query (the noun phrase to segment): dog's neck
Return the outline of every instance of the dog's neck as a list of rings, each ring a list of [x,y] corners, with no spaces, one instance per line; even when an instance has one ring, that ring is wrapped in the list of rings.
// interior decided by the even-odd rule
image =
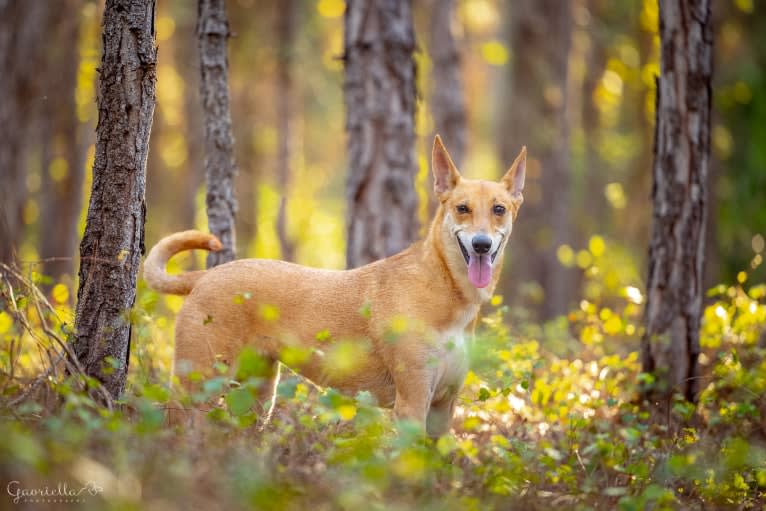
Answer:
[[[489,286],[481,289],[475,287],[468,281],[467,268],[460,254],[450,249],[449,243],[457,243],[452,234],[445,230],[444,223],[445,212],[443,205],[439,205],[430,226],[427,234],[421,246],[426,264],[432,267],[441,267],[450,280],[449,284],[464,301],[472,305],[480,305],[490,299],[497,283],[500,270],[500,264],[498,264]]]

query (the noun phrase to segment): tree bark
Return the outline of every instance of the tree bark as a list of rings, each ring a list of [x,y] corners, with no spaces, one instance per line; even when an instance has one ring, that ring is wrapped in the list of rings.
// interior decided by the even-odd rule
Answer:
[[[78,237],[78,224],[82,203],[86,146],[82,127],[78,120],[75,97],[79,59],[78,50],[79,16],[64,17],[51,15],[50,24],[51,32],[58,44],[48,50],[47,66],[43,72],[47,79],[45,119],[52,129],[47,144],[52,147],[51,155],[59,155],[66,163],[66,172],[57,178],[51,175],[50,158],[44,158],[42,182],[41,216],[44,220],[40,225],[40,255],[43,261],[43,273],[57,281],[64,275],[73,276],[74,272]],[[81,0],[69,0],[63,3],[69,12],[79,12]]]
[[[234,260],[235,256],[235,216],[237,207],[233,191],[234,180],[237,170],[234,154],[234,141],[229,101],[227,41],[230,35],[224,0],[199,0],[197,33],[199,46],[201,75],[200,89],[205,120],[205,158],[207,193],[206,200],[209,229],[223,243],[223,250],[216,252],[210,252],[207,257],[207,268]]]
[[[712,26],[709,0],[662,0],[660,4],[661,74],[658,81],[652,198],[653,210],[647,282],[647,300],[645,312],[645,333],[642,340],[643,371],[655,375],[655,385],[647,393],[652,397],[669,399],[676,391],[690,401],[696,400],[699,386],[698,378],[699,332],[703,290],[702,284],[704,264],[710,134],[712,56]]]
[[[293,262],[295,255],[295,245],[287,230],[287,197],[291,176],[291,169],[293,149],[293,111],[292,104],[295,100],[294,85],[292,71],[296,18],[297,13],[296,0],[284,0],[277,13],[277,32],[278,47],[277,70],[277,121],[278,127],[277,184],[282,197],[280,202],[276,228],[281,250],[282,259]]]
[[[87,374],[100,380],[113,397],[118,397],[124,389],[128,369],[131,327],[128,314],[135,301],[137,275],[144,244],[146,162],[154,109],[157,53],[154,28],[155,0],[107,0],[102,25],[103,53],[99,72],[98,97],[99,118],[96,135],[96,150],[93,168],[93,181],[85,231],[80,247],[80,269],[74,350]]]
[[[414,151],[414,118],[416,102],[416,66],[413,56],[415,45],[410,0],[350,0],[347,4],[344,20],[344,49],[345,71],[344,92],[349,170],[346,189],[347,207],[347,267],[355,267],[397,253],[409,245],[418,236],[417,201],[414,183],[417,168]]]
[[[454,0],[435,0],[432,4],[430,27],[430,42],[429,46],[432,63],[431,80],[432,84],[431,103],[435,134],[440,134],[454,162],[460,169],[463,161],[467,140],[467,123],[460,55],[453,35],[452,26],[454,15]],[[432,214],[436,207],[436,200],[433,194],[429,194],[429,209]],[[429,171],[429,180],[432,180],[432,175]]]
[[[544,292],[544,300],[540,311],[545,319],[565,314],[575,299],[575,274],[573,270],[563,267],[557,259],[557,248],[563,244],[572,244],[573,225],[570,219],[570,184],[568,123],[566,118],[568,90],[568,59],[572,29],[571,1],[555,0],[519,0],[510,4],[510,41],[514,56],[510,69],[511,98],[504,115],[500,144],[502,160],[511,163],[520,146],[526,144],[532,157],[527,173],[524,210],[514,232],[511,254],[512,260],[506,279],[509,284],[532,280],[540,283]]]
[[[47,42],[45,29],[50,11],[48,2],[27,2],[11,1],[0,4],[0,67],[2,74],[0,81],[0,134],[0,171],[3,177],[3,183],[0,189],[0,261],[9,264],[13,263],[24,232],[23,211],[27,196],[27,152],[43,104],[42,81],[39,77],[40,69],[44,67],[44,58]]]

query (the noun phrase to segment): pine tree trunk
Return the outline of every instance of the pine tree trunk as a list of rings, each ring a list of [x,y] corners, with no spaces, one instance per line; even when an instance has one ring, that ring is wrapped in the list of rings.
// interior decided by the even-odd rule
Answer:
[[[277,122],[278,126],[277,185],[282,196],[278,211],[276,228],[280,245],[282,259],[293,262],[295,255],[295,246],[287,231],[287,197],[291,176],[292,155],[294,142],[293,127],[293,112],[292,103],[296,100],[295,96],[292,69],[297,9],[295,0],[283,0],[277,14],[277,31],[278,49],[277,72]]]
[[[706,204],[710,153],[711,78],[712,72],[712,26],[709,0],[662,0],[660,4],[661,71],[658,83],[652,198],[653,210],[645,316],[645,334],[642,340],[642,358],[643,370],[654,375],[656,382],[648,395],[666,403],[676,391],[692,402],[696,399],[699,386],[698,378],[699,332],[703,291],[702,285],[705,247]]]
[[[128,313],[135,303],[137,275],[144,245],[146,163],[155,102],[157,48],[154,43],[155,0],[107,0],[102,25],[103,50],[98,87],[98,106],[99,114],[92,186],[85,231],[80,247],[80,268],[74,351],[88,374],[100,380],[113,397],[118,397],[124,389],[128,368],[131,328]]]
[[[525,203],[510,246],[511,263],[505,279],[511,289],[518,289],[518,282],[535,281],[542,286],[545,296],[540,310],[544,319],[567,313],[574,300],[576,276],[572,270],[562,266],[557,258],[557,248],[563,244],[572,244],[573,232],[570,207],[569,134],[566,115],[569,77],[568,60],[572,29],[571,2],[558,0],[518,0],[509,4],[511,46],[514,57],[509,67],[511,95],[500,132],[501,160],[507,164],[512,161],[521,145],[527,145],[532,159],[527,172],[524,197]]]
[[[417,200],[414,183],[417,168],[414,151],[414,118],[416,102],[416,66],[413,56],[415,45],[410,0],[350,0],[347,4],[344,21],[345,30],[344,39],[345,76],[344,91],[349,171],[347,179],[347,267],[356,267],[401,251],[416,239],[418,233]]]
[[[461,169],[467,142],[467,124],[463,83],[461,76],[461,60],[452,30],[452,23],[454,16],[455,0],[434,0],[431,5],[430,36],[429,49],[432,62],[431,82],[432,88],[431,106],[435,133],[440,135],[449,151],[454,163]],[[436,200],[433,194],[429,194],[429,209],[431,213],[436,209]],[[429,180],[432,180],[432,173],[428,172]]]
[[[236,203],[233,191],[234,179],[237,173],[234,155],[234,141],[229,101],[227,44],[230,35],[224,0],[199,0],[197,29],[200,57],[201,79],[200,87],[205,121],[206,154],[205,158],[207,193],[206,199],[209,230],[223,243],[223,249],[218,252],[209,252],[207,259],[207,268],[234,260],[235,256],[235,225]]]

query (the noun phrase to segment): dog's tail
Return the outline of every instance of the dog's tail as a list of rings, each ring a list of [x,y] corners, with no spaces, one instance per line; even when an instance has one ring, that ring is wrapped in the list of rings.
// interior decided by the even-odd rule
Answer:
[[[205,270],[188,272],[176,275],[171,275],[166,272],[166,264],[172,256],[184,250],[197,249],[204,249],[210,251],[217,251],[223,248],[221,243],[214,235],[194,230],[189,230],[170,235],[160,240],[150,251],[144,262],[143,275],[148,285],[153,289],[162,293],[182,295],[189,294],[197,282],[206,272]]]

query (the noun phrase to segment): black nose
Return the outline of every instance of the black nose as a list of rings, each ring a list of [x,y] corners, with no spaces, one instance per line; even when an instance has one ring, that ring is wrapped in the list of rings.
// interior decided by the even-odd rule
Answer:
[[[472,246],[474,250],[477,254],[485,254],[489,252],[492,245],[492,241],[490,237],[485,234],[478,234],[472,238]]]

